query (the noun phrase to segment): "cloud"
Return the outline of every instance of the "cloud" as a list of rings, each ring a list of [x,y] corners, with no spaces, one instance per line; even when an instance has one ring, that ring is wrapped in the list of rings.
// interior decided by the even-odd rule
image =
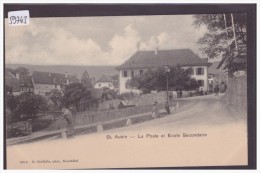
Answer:
[[[26,29],[22,28],[23,29],[18,28],[17,30],[9,30],[7,34],[7,41],[6,45],[8,45],[6,53],[6,63],[18,63],[41,64],[62,64],[77,65],[82,64],[86,65],[99,64],[98,56],[101,52],[101,48],[91,39],[80,39],[76,37],[71,33],[59,27],[39,27],[36,29],[32,21],[31,23],[32,25]]]
[[[111,48],[109,52],[110,59],[113,63],[114,64],[119,64],[126,60],[133,54],[137,51],[137,46],[141,39],[138,32],[134,29],[132,25],[125,26],[123,34],[121,35],[116,34],[109,43],[110,48]]]
[[[153,35],[146,41],[141,42],[140,45],[140,50],[153,50],[157,48],[162,49],[167,49],[168,45],[170,41],[170,37],[167,33],[163,32],[162,32],[157,35]]]
[[[68,65],[120,65],[138,50],[154,50],[155,48],[164,49],[190,48],[196,52],[198,50],[195,43],[198,38],[203,35],[204,30],[196,31],[190,25],[192,17],[184,16],[134,16],[132,17],[123,17],[69,18],[59,18],[31,19],[30,25],[18,27],[9,27],[6,19],[5,30],[6,37],[5,48],[5,57],[6,63],[36,64],[49,65],[65,64]],[[180,31],[175,21],[179,21],[183,18],[181,23],[184,28]]]
[[[31,26],[27,28],[20,28],[17,30],[11,30],[8,28],[6,45],[8,45],[6,53],[6,63],[17,63],[40,64],[44,64],[51,65],[56,64],[79,65],[117,65],[123,62],[131,56],[137,49],[137,44],[140,40],[139,33],[134,29],[132,25],[127,25],[123,30],[122,34],[115,34],[107,45],[111,48],[104,52],[99,45],[91,38],[85,39],[81,39],[60,27],[55,26],[45,27],[38,27],[36,30],[36,26],[31,21]],[[13,44],[16,42],[20,44]]]

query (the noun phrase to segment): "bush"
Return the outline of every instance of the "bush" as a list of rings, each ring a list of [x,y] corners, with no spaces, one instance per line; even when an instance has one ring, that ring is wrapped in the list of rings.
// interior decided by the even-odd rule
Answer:
[[[34,121],[33,119],[32,126],[32,132],[35,132],[46,129],[48,127],[49,127],[52,121],[52,119],[35,119]]]

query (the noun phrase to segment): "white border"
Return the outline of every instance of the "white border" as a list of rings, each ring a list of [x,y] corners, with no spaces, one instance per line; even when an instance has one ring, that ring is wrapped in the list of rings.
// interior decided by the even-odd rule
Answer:
[[[61,3],[87,3],[91,4],[112,3],[122,4],[127,3],[158,3],[162,4],[165,3],[188,4],[195,4],[205,3],[210,4],[221,3],[225,4],[232,3],[252,3],[257,4],[257,30],[259,30],[260,17],[259,12],[259,1],[257,0],[210,0],[212,1],[206,0],[200,0],[198,1],[190,0],[135,0],[122,2],[122,0],[87,0],[89,1],[83,0],[40,0],[36,3],[35,0],[2,0],[0,3],[0,21],[1,25],[0,30],[0,58],[1,56],[0,65],[0,74],[1,78],[0,83],[0,112],[1,110],[0,117],[0,172],[20,172],[25,173],[36,172],[32,170],[28,171],[29,170],[3,170],[3,129],[3,77],[3,36],[3,3],[23,3],[43,4],[50,3],[48,4]],[[213,171],[205,170],[170,170],[172,171],[166,170],[130,170],[136,172],[153,172],[157,171],[164,172],[199,172],[222,172],[241,173],[239,172],[255,173],[260,170],[259,153],[259,147],[257,150],[257,170],[211,170]],[[37,170],[37,172],[44,172],[52,173],[53,172],[84,172],[82,171],[78,171],[72,170],[74,171],[62,170],[64,171],[58,170],[53,171],[48,170],[44,171]],[[126,170],[98,170],[94,172],[131,172]],[[259,41],[260,36],[257,33],[257,46],[256,50],[260,50]],[[259,84],[260,78],[259,70],[257,70],[257,85]],[[257,128],[257,144],[259,144],[259,128]],[[257,127],[258,127],[260,119],[257,115]],[[257,63],[257,67],[260,67],[260,62],[258,59]],[[257,100],[260,96],[259,91],[257,93]],[[260,103],[257,101],[257,107],[260,108]],[[260,58],[258,52],[257,59]]]

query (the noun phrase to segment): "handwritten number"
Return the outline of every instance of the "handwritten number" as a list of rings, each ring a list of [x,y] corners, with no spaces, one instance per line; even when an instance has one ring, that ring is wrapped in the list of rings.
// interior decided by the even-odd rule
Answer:
[[[23,23],[26,24],[27,22],[27,16],[10,16],[10,20],[9,24],[11,25],[20,24],[18,23],[23,24]]]
[[[26,23],[27,16],[24,16],[24,20],[25,18],[24,23],[25,25]]]

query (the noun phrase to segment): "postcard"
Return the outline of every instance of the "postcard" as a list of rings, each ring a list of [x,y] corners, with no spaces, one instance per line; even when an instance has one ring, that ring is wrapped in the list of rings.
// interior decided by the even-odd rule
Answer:
[[[147,168],[206,168],[210,169],[231,168],[254,168],[255,124],[255,71],[256,52],[254,39],[255,35],[255,21],[256,6],[250,4],[236,5],[176,5],[148,4],[122,5],[57,4],[53,5],[39,4],[5,4],[4,39],[4,53],[5,71],[4,75],[5,117],[5,149],[6,169],[68,169]]]

